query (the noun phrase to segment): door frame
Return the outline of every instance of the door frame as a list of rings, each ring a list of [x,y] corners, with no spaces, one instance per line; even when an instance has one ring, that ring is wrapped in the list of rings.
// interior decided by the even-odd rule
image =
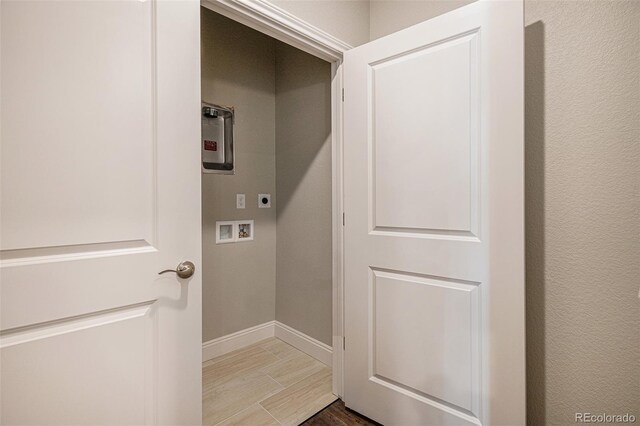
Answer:
[[[343,284],[344,270],[343,263],[344,255],[343,246],[344,236],[343,187],[343,82],[342,62],[343,53],[353,47],[265,0],[253,0],[249,2],[241,0],[201,0],[201,6],[324,60],[331,63],[331,125],[332,163],[332,336],[332,392],[339,397],[343,397],[344,313],[344,289]]]

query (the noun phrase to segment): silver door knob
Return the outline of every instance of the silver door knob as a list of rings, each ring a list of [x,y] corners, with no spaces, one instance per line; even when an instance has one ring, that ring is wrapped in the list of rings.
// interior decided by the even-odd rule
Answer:
[[[191,277],[195,271],[195,265],[190,261],[184,261],[177,266],[175,270],[171,269],[164,270],[158,273],[159,275],[165,273],[172,272],[176,273],[178,277],[183,279]]]

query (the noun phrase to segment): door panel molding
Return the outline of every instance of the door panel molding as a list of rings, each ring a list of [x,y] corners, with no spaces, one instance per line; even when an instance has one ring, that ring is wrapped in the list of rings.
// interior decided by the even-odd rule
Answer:
[[[480,209],[479,140],[479,119],[480,113],[479,90],[480,56],[479,47],[480,27],[440,40],[432,41],[399,54],[379,55],[369,62],[367,70],[368,91],[369,209],[370,231],[382,235],[387,232],[445,239],[449,236],[456,238],[465,237],[471,241],[479,240]],[[427,101],[439,106],[432,111],[425,100],[420,111],[411,104],[418,99],[408,99],[412,94],[387,93],[383,85],[392,85],[397,79],[408,78],[421,65],[419,61],[423,61],[424,80],[428,81],[430,97],[438,97]],[[447,153],[444,149],[430,150],[428,140],[406,140],[403,130],[420,120],[424,134],[436,134],[439,142],[451,147]],[[468,179],[462,182],[457,179],[442,183],[445,167],[468,175]],[[458,62],[440,65],[434,55],[451,55],[452,48],[460,50]],[[428,198],[433,205],[441,206],[440,213],[426,211],[418,206],[422,198]],[[377,174],[379,168],[381,174],[403,174],[398,179],[403,184],[391,184]],[[398,206],[404,202],[406,206],[390,212],[383,207],[388,204]],[[419,96],[422,88],[412,87],[413,95]],[[417,162],[417,158],[428,158],[434,156],[432,160]],[[449,188],[445,195],[438,191],[443,187]],[[384,100],[378,105],[378,90]],[[452,92],[457,92],[457,98],[451,99]],[[430,172],[437,166],[444,170]],[[408,180],[409,173],[415,184]],[[458,116],[456,110],[463,110]],[[396,96],[392,101],[389,96]]]
[[[0,349],[48,338],[110,324],[115,322],[124,321],[148,315],[153,305],[156,301],[151,301],[142,303],[74,317],[61,319],[14,329],[10,329],[0,332]]]
[[[117,242],[85,244],[54,247],[48,247],[13,250],[4,250],[0,251],[0,268],[19,266],[26,266],[47,263],[72,261],[86,259],[144,253],[154,252],[158,250],[145,240],[133,240]]]
[[[127,249],[130,242],[145,241],[152,247],[156,245],[158,229],[157,134],[158,89],[157,74],[157,0],[126,5],[70,3],[63,7],[45,3],[38,7],[27,5],[5,5],[5,13],[24,25],[22,29],[6,28],[3,57],[14,64],[3,77],[3,159],[3,179],[13,181],[3,192],[1,265],[11,265],[18,261],[4,262],[6,258],[39,257],[38,249],[56,255],[55,247],[71,259],[71,247],[78,247],[78,259],[85,257],[86,246],[96,245],[98,251],[112,251],[102,248],[110,244]],[[78,14],[86,15],[86,22],[101,21],[100,27],[91,29],[75,19]],[[128,186],[128,191],[112,192],[112,181]],[[50,25],[57,25],[56,36],[43,36]],[[76,39],[74,49],[64,48],[70,39]],[[75,227],[64,229],[65,221],[74,220]],[[51,63],[55,65],[46,74],[39,71]],[[146,143],[126,143],[133,136]],[[19,31],[29,32],[27,37],[13,36]],[[123,70],[116,71],[113,66],[119,61]],[[50,13],[52,7],[57,7],[53,22]],[[94,54],[110,50],[108,55]],[[26,122],[25,116],[36,122]],[[109,107],[118,102],[118,108]]]
[[[155,300],[144,303],[91,314],[3,332],[0,341],[2,361],[14,367],[3,371],[3,420],[9,424],[71,424],[76,419],[83,419],[82,423],[101,424],[125,423],[132,420],[139,424],[151,425],[156,423],[158,365],[156,352],[158,328]]]
[[[376,384],[405,395],[420,402],[431,406],[445,413],[458,418],[466,423],[480,426],[483,423],[471,412],[430,395],[425,394],[420,391],[395,382],[392,380],[378,375],[374,375],[369,380]]]
[[[481,283],[477,282],[401,271],[370,267],[369,282],[369,376],[400,387],[422,399],[429,399],[446,405],[462,414],[474,416],[480,410],[480,376],[482,332],[481,327]],[[457,375],[457,381],[452,385],[441,379],[448,374]],[[418,358],[411,356],[420,340],[423,355]],[[433,348],[442,348],[446,351],[440,356]]]

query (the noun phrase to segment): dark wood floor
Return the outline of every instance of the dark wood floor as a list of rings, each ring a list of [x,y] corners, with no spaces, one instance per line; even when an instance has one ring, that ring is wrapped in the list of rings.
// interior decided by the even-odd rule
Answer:
[[[350,426],[354,425],[371,426],[382,426],[377,423],[346,408],[344,402],[339,399],[303,423],[304,426]]]

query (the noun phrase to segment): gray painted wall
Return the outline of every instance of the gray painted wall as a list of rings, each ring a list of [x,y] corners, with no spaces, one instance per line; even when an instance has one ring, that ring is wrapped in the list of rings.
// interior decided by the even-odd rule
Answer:
[[[332,235],[331,212],[331,64],[279,42],[276,48],[276,191],[278,195],[277,218],[276,319],[328,345],[332,345]]]
[[[275,171],[275,40],[201,7],[202,57],[202,96],[205,101],[235,107],[236,114],[235,137],[237,163],[235,175],[202,174],[203,267],[203,341],[209,340],[272,320],[275,316],[276,197]],[[234,219],[255,219],[255,241],[215,245],[215,221]],[[272,193],[272,209],[257,209],[257,193]],[[236,209],[236,193],[246,193],[246,210]]]
[[[332,334],[332,294],[331,157],[330,64],[202,8],[202,97],[208,102],[236,107],[235,137],[237,162],[235,175],[204,174],[202,178],[203,203],[203,342],[275,319],[331,346]],[[215,221],[255,219],[255,242],[215,245]],[[257,193],[272,193],[272,209],[258,209]],[[236,209],[236,193],[246,193],[246,209]]]
[[[640,418],[640,310],[638,296],[640,262],[640,1],[537,1],[525,0],[526,212],[528,423],[532,425],[555,424],[573,424],[575,411],[609,414],[631,412]],[[404,1],[382,2],[374,0],[371,7],[371,37],[376,38],[461,6],[459,2],[443,1],[408,2]]]

